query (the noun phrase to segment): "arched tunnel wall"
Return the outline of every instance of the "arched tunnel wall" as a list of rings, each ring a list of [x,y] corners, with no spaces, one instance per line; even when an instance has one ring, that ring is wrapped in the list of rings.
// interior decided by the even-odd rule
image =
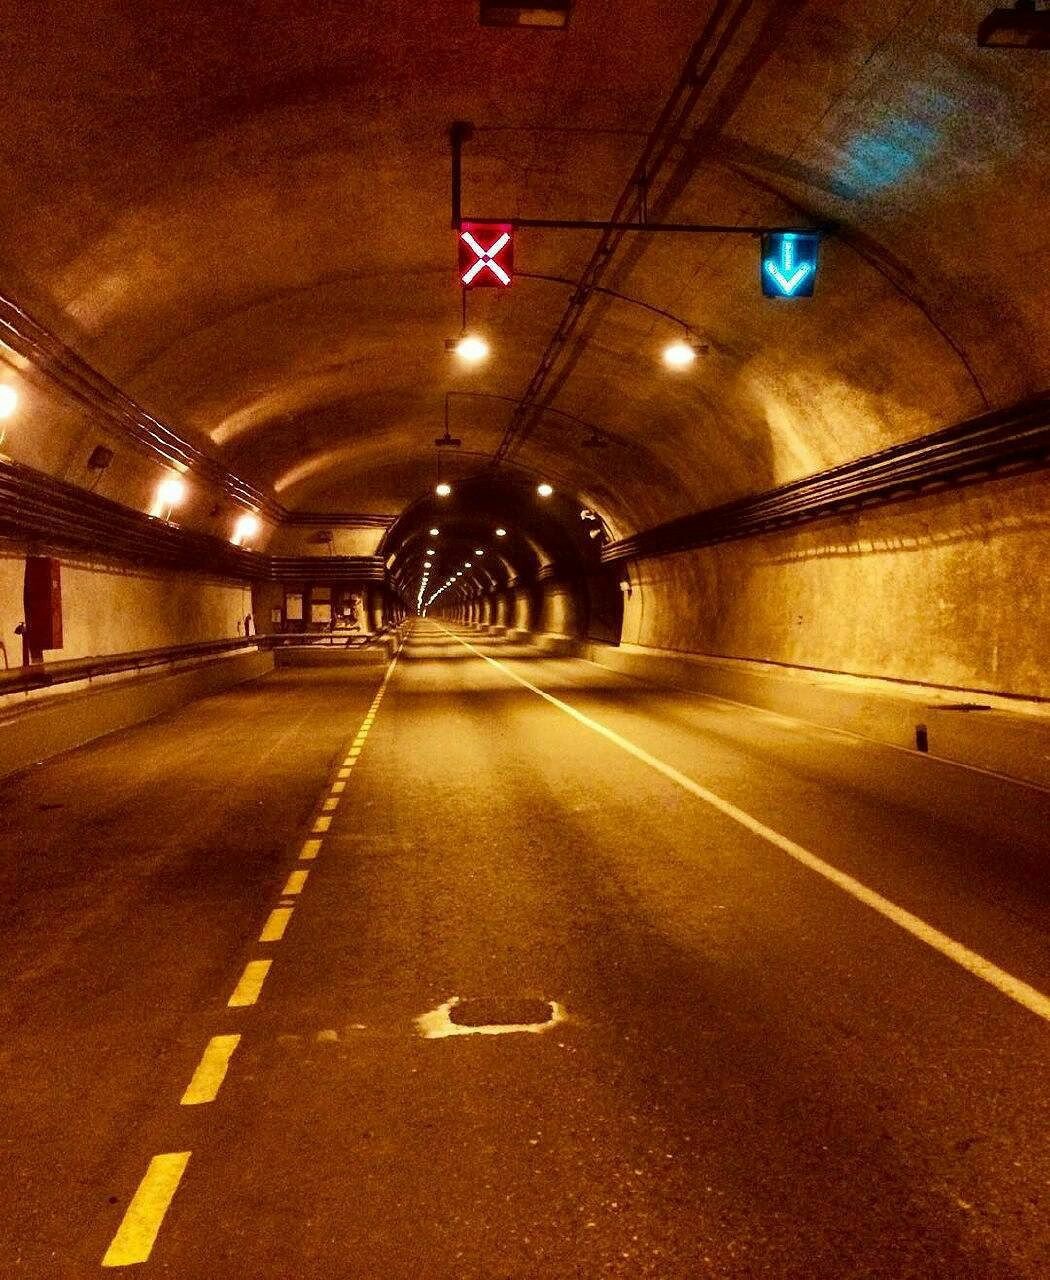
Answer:
[[[45,651],[44,660],[63,660],[232,638],[244,632],[244,617],[252,611],[251,587],[246,583],[176,571],[142,569],[112,560],[61,553],[60,560],[63,643],[62,650]],[[14,629],[24,618],[23,587],[27,547],[13,543],[0,543],[0,639],[12,668],[21,663],[21,641]]]
[[[1050,554],[1050,488],[1039,474],[926,497],[790,531],[642,562],[633,568],[623,635],[624,643],[659,649],[774,662],[848,673],[1037,697],[1050,697],[1045,641],[1050,632],[1050,604],[1041,572]]]
[[[447,615],[544,635],[599,639],[666,653],[733,659],[1032,698],[1050,698],[1050,675],[1045,658],[1045,637],[1050,634],[1050,600],[1041,571],[1050,556],[1050,490],[1043,472],[938,493],[784,531],[630,563],[621,633],[597,635],[585,582],[542,582],[535,600],[524,589],[484,599],[472,619],[464,608]]]

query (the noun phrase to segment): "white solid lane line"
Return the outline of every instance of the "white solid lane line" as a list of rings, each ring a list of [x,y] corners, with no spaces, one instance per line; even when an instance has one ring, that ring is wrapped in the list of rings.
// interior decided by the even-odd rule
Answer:
[[[611,729],[536,686],[503,664],[449,631],[465,647],[516,682],[710,806],[832,883],[885,918],[1046,1021],[1050,1021],[1050,998],[1030,985],[1006,972],[984,957],[966,947],[771,828]]]

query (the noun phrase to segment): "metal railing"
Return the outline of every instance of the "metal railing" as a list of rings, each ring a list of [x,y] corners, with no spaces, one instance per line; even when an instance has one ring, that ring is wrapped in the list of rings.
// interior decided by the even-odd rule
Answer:
[[[100,677],[175,663],[181,661],[258,648],[257,640],[263,637],[242,637],[212,641],[34,664],[0,672],[0,696],[13,693],[27,692],[64,684],[94,679]]]
[[[344,630],[338,630],[268,633],[253,638],[263,647],[271,649],[289,646],[311,646],[353,648],[365,648],[387,635],[388,627],[372,633],[363,633]]]

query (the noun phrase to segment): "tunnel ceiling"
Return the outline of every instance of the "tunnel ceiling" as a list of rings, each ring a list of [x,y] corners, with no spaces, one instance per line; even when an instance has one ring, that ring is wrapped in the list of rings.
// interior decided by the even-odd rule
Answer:
[[[686,374],[668,373],[658,355],[676,326],[646,310],[606,297],[589,306],[546,414],[512,461],[603,512],[617,535],[793,478],[1013,400],[1047,384],[1047,80],[1040,56],[977,49],[974,35],[987,3],[668,3],[664,0],[579,0],[567,32],[481,28],[475,0],[263,3],[40,3],[9,13],[1,56],[6,180],[0,188],[2,286],[138,401],[295,509],[400,513],[432,489],[446,391],[479,393],[452,399],[451,425],[464,447],[442,461],[450,480],[472,473],[493,452],[570,297],[566,285],[520,278],[506,294],[472,294],[468,321],[491,341],[493,357],[473,372],[460,368],[443,343],[461,330],[454,233],[450,230],[448,125],[461,118],[480,126],[465,159],[465,212],[596,219],[607,218],[694,43],[716,9],[721,31],[737,21],[666,170],[677,194],[665,211],[672,220],[765,223],[835,220],[813,300],[784,304],[759,297],[756,242],[731,237],[632,236],[618,252],[603,283],[681,317],[709,349]],[[595,232],[519,231],[518,270],[576,280],[596,244]]]

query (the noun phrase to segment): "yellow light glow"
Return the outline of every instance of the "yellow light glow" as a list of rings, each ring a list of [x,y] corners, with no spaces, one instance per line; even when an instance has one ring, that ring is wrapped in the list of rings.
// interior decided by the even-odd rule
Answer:
[[[695,349],[689,342],[678,340],[666,346],[663,352],[663,361],[670,369],[681,370],[687,368],[695,361],[696,355]]]
[[[435,492],[438,496],[443,497],[449,496],[452,492],[451,487],[447,482],[441,482],[436,485]]]
[[[429,536],[433,537],[437,537],[439,534],[439,529],[435,527],[429,530]]]
[[[18,405],[19,399],[18,393],[14,387],[3,383],[0,387],[0,419],[10,418],[14,413]]]
[[[246,512],[239,516],[235,524],[232,539],[234,545],[241,546],[255,537],[261,529],[261,522],[255,514],[250,512]]]
[[[499,527],[495,529],[495,535],[498,537],[502,537],[506,536],[507,532],[505,528]]]
[[[551,496],[553,493],[553,488],[548,482],[542,482],[536,486],[538,495],[545,498]]]
[[[185,482],[182,478],[176,475],[169,475],[158,483],[155,496],[154,514],[160,516],[170,512],[171,508],[178,506],[185,500],[187,489]]]
[[[474,552],[475,556],[479,557],[484,555],[484,550],[476,548]]]
[[[467,561],[469,562],[464,562],[464,568],[468,568],[468,569],[472,567],[472,562]]]
[[[465,334],[458,341],[455,348],[456,355],[466,364],[477,364],[483,361],[488,357],[490,350],[488,343],[480,336],[473,334]]]

